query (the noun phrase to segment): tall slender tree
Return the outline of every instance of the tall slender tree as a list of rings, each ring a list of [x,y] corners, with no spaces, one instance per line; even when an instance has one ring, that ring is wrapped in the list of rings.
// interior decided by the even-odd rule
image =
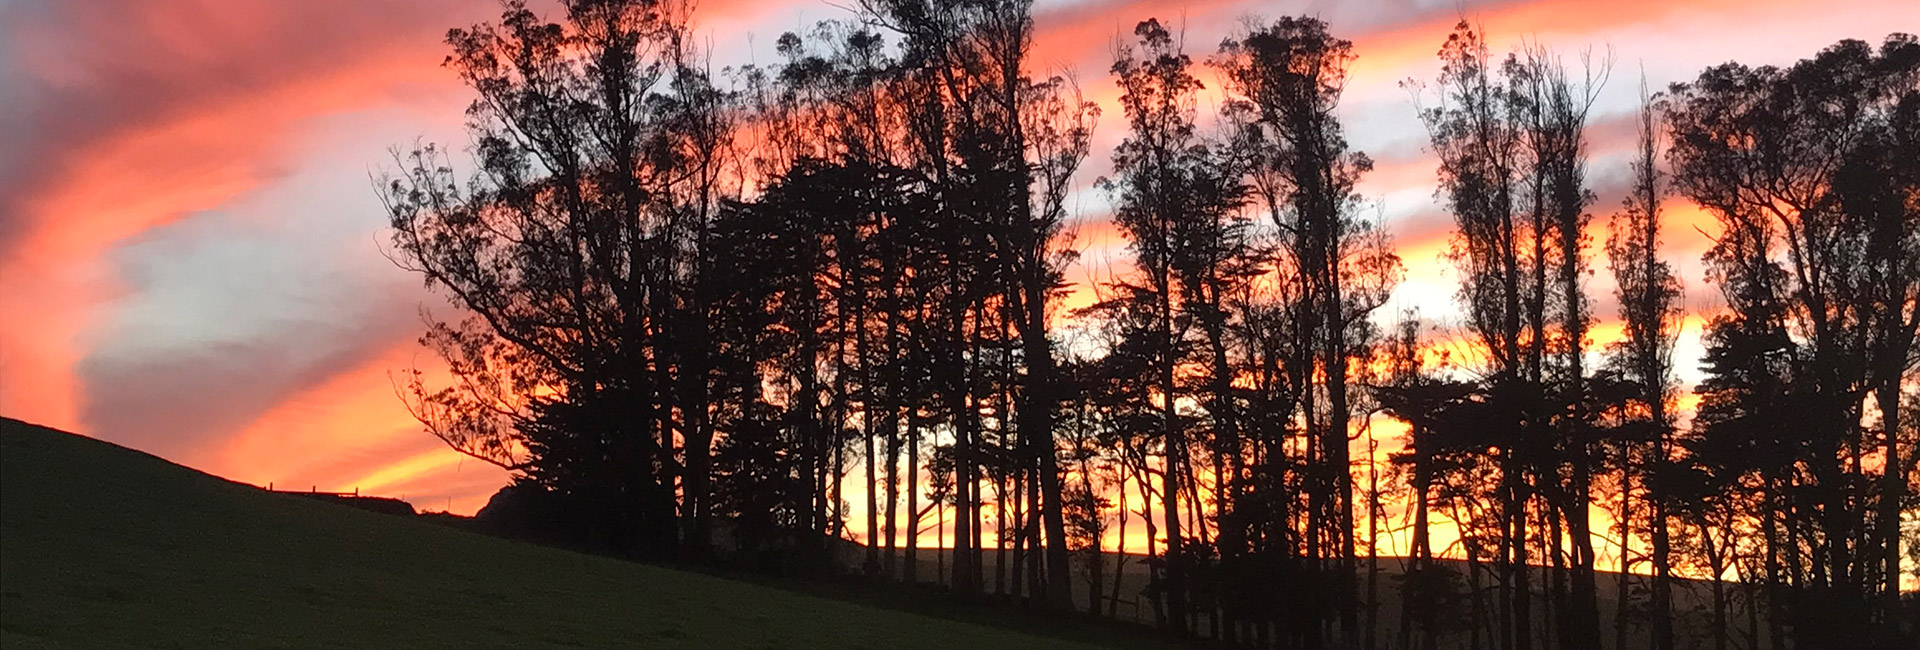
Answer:
[[[1668,406],[1674,395],[1672,350],[1679,330],[1681,286],[1670,265],[1660,257],[1663,190],[1658,166],[1660,128],[1653,98],[1648,95],[1643,81],[1637,145],[1632,165],[1632,184],[1621,211],[1612,217],[1606,249],[1626,336],[1610,350],[1609,365],[1630,386],[1635,418],[1646,426],[1623,430],[1629,434],[1616,438],[1621,505],[1616,521],[1621,542],[1616,627],[1617,643],[1627,643],[1626,615],[1629,596],[1628,541],[1633,538],[1631,524],[1636,517],[1631,500],[1637,489],[1645,498],[1652,545],[1653,581],[1651,602],[1647,606],[1653,622],[1653,649],[1667,650],[1673,647],[1670,548],[1667,511],[1672,496],[1659,493],[1646,483],[1647,475],[1660,472],[1675,454],[1671,445],[1673,425]]]
[[[1183,317],[1182,302],[1195,300],[1182,281],[1191,268],[1183,264],[1200,222],[1217,220],[1201,202],[1210,154],[1195,131],[1195,93],[1201,85],[1189,70],[1191,63],[1170,32],[1155,19],[1139,23],[1133,31],[1140,44],[1139,59],[1131,47],[1123,50],[1111,69],[1123,93],[1120,100],[1129,124],[1129,133],[1113,153],[1115,175],[1099,182],[1114,197],[1114,218],[1127,237],[1140,282],[1123,288],[1150,319],[1150,382],[1157,394],[1157,424],[1162,452],[1161,513],[1167,546],[1156,580],[1165,602],[1167,624],[1177,632],[1187,632],[1188,606],[1187,565],[1181,513],[1182,478],[1189,461],[1188,425],[1178,410],[1183,391],[1176,374],[1190,355],[1189,320]]]

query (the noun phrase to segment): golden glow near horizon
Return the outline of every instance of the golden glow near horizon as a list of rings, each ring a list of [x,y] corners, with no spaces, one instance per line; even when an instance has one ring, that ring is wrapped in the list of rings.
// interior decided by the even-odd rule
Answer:
[[[416,3],[257,3],[211,0],[137,2],[25,0],[0,5],[0,100],[11,107],[0,134],[0,308],[0,414],[96,436],[238,480],[409,497],[418,508],[473,513],[506,479],[505,472],[446,450],[410,419],[394,395],[387,373],[432,360],[417,344],[420,309],[452,310],[382,257],[384,217],[367,179],[385,163],[387,147],[423,139],[459,145],[467,91],[440,65],[445,29],[494,18],[499,6],[490,0],[434,0]],[[1314,11],[1355,44],[1356,60],[1342,110],[1351,141],[1379,162],[1361,190],[1378,204],[1409,274],[1384,313],[1415,306],[1441,326],[1459,324],[1444,247],[1451,223],[1433,200],[1434,168],[1403,80],[1433,78],[1435,50],[1461,13],[1485,25],[1498,49],[1533,40],[1575,56],[1584,49],[1614,56],[1614,72],[1590,131],[1597,229],[1616,208],[1631,128],[1614,128],[1633,110],[1639,72],[1656,88],[1728,59],[1753,64],[1789,62],[1845,37],[1876,41],[1894,27],[1920,25],[1920,5],[1900,0],[1841,3],[1783,0],[1424,2],[1281,3],[1219,0],[1184,2],[1065,0],[1038,3],[1035,67],[1071,73],[1105,112],[1074,201],[1082,261],[1068,276],[1084,285],[1120,272],[1124,242],[1104,219],[1104,200],[1092,185],[1124,131],[1107,67],[1114,47],[1138,20],[1156,16],[1182,25],[1189,54],[1200,60],[1247,15]],[[849,14],[825,1],[701,3],[695,30],[711,43],[716,66],[769,60],[778,33]],[[1696,263],[1713,219],[1681,201],[1670,200],[1664,249],[1687,283],[1689,317],[1678,354],[1686,382],[1693,380],[1700,320],[1716,303]],[[1592,344],[1598,348],[1619,335],[1603,258],[1588,287],[1598,310]],[[847,477],[852,532],[865,535],[861,476]],[[1377,422],[1379,464],[1397,444],[1393,424]],[[1128,550],[1144,550],[1143,528],[1134,514]],[[1381,552],[1403,552],[1407,536],[1395,533]],[[1061,311],[1091,299],[1083,289]],[[1402,526],[1389,506],[1386,528]]]

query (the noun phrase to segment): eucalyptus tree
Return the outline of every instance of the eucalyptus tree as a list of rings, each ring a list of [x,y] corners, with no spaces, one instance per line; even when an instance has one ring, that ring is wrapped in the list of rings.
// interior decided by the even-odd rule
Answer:
[[[1723,471],[1753,473],[1763,494],[1771,625],[1791,627],[1794,639],[1812,644],[1896,634],[1890,603],[1897,577],[1887,561],[1897,543],[1884,501],[1906,492],[1896,432],[1902,405],[1892,392],[1910,374],[1914,317],[1912,258],[1916,219],[1911,202],[1887,199],[1912,193],[1913,157],[1888,154],[1911,130],[1920,47],[1911,35],[1895,34],[1877,49],[1861,41],[1843,41],[1787,68],[1722,65],[1707,69],[1693,82],[1675,85],[1666,115],[1674,141],[1669,153],[1677,189],[1716,217],[1722,227],[1706,260],[1733,309],[1718,325],[1706,394],[1720,398],[1703,407],[1704,437],[1746,435],[1769,441],[1771,453],[1720,458],[1752,464]],[[1871,393],[1883,410],[1880,441],[1870,440],[1862,402]],[[1793,405],[1780,415],[1794,426],[1779,428],[1759,418],[1776,399]],[[1878,442],[1881,474],[1873,477],[1865,460]]]
[[[1214,64],[1223,74],[1231,102],[1225,111],[1236,116],[1254,195],[1263,201],[1278,235],[1279,263],[1289,267],[1275,277],[1299,282],[1301,303],[1295,313],[1302,319],[1291,329],[1300,340],[1293,365],[1308,436],[1304,489],[1308,500],[1304,538],[1309,561],[1332,560],[1335,609],[1344,637],[1356,639],[1354,490],[1349,449],[1357,383],[1351,380],[1374,335],[1369,315],[1383,303],[1400,276],[1400,265],[1383,230],[1361,215],[1362,200],[1355,187],[1373,163],[1365,154],[1350,149],[1336,114],[1354,56],[1351,42],[1334,37],[1322,20],[1287,16],[1268,25],[1254,24],[1245,32],[1224,42]]]
[[[1631,188],[1620,211],[1611,218],[1606,249],[1625,335],[1609,352],[1610,368],[1628,385],[1633,417],[1645,425],[1626,430],[1640,433],[1614,439],[1621,504],[1616,520],[1620,542],[1616,613],[1616,642],[1624,645],[1628,637],[1626,625],[1629,597],[1628,541],[1634,538],[1631,525],[1637,516],[1631,501],[1637,490],[1646,497],[1647,522],[1652,544],[1653,584],[1649,610],[1653,623],[1653,648],[1664,650],[1672,647],[1670,541],[1667,515],[1672,496],[1655,492],[1646,482],[1648,474],[1660,472],[1673,456],[1673,421],[1668,405],[1674,397],[1673,348],[1679,330],[1681,286],[1672,266],[1660,257],[1663,189],[1658,164],[1660,128],[1656,108],[1643,87],[1637,144],[1631,166]]]
[[[1163,460],[1161,496],[1167,550],[1158,570],[1159,593],[1164,594],[1167,624],[1177,632],[1185,632],[1188,619],[1186,574],[1193,570],[1184,564],[1181,495],[1192,463],[1188,427],[1178,410],[1183,391],[1177,373],[1194,352],[1184,303],[1198,301],[1183,279],[1193,269],[1183,265],[1202,222],[1216,221],[1216,216],[1199,214],[1210,207],[1199,200],[1210,163],[1209,151],[1196,132],[1195,92],[1201,84],[1190,72],[1192,62],[1158,20],[1148,19],[1134,28],[1141,49],[1138,59],[1132,46],[1122,49],[1111,70],[1123,93],[1120,100],[1129,124],[1128,134],[1113,154],[1114,175],[1099,182],[1113,198],[1114,219],[1128,239],[1132,265],[1140,281],[1122,288],[1151,319],[1150,340],[1145,349],[1152,371],[1145,379],[1157,392],[1157,423]]]
[[[1564,577],[1557,570],[1553,579],[1561,646],[1574,648],[1597,647],[1600,636],[1594,550],[1590,518],[1595,457],[1602,431],[1595,421],[1608,404],[1598,403],[1588,393],[1588,370],[1585,364],[1590,319],[1582,280],[1591,270],[1586,255],[1588,212],[1593,195],[1586,187],[1587,147],[1585,131],[1589,112],[1610,70],[1610,62],[1587,60],[1576,80],[1554,52],[1532,44],[1503,65],[1525,156],[1523,191],[1531,228],[1537,303],[1529,311],[1538,333],[1535,345],[1546,344],[1552,356],[1545,378],[1548,383],[1540,411],[1554,432],[1550,451],[1539,465],[1539,488],[1550,505],[1548,551],[1556,568],[1565,560],[1569,566]],[[1558,320],[1553,332],[1543,318]]]
[[[1029,68],[1033,29],[1030,0],[975,0],[953,3],[933,3],[920,0],[875,0],[865,5],[870,19],[901,35],[905,74],[924,80],[921,108],[931,121],[917,124],[918,166],[934,179],[947,212],[942,218],[975,225],[988,253],[972,270],[985,285],[999,288],[987,304],[1017,335],[1020,378],[1012,422],[1022,469],[1038,489],[1036,508],[1044,535],[1044,572],[1033,572],[1034,590],[1055,608],[1066,608],[1071,600],[1061,473],[1052,429],[1059,405],[1059,375],[1048,325],[1064,265],[1071,257],[1060,236],[1071,178],[1087,154],[1097,108],[1081,100],[1071,82],[1063,77],[1037,78]],[[971,559],[957,559],[959,570],[978,572]],[[970,476],[957,482],[965,494]]]
[[[1538,50],[1496,64],[1482,33],[1461,21],[1439,51],[1443,67],[1437,82],[1437,104],[1419,109],[1440,164],[1440,192],[1458,225],[1450,254],[1461,274],[1460,294],[1468,324],[1485,356],[1483,440],[1459,440],[1470,449],[1484,449],[1498,462],[1498,484],[1490,498],[1499,505],[1501,523],[1495,562],[1501,576],[1501,647],[1524,649],[1533,644],[1531,541],[1541,536],[1557,547],[1560,537],[1556,529],[1543,536],[1528,532],[1536,501],[1547,501],[1551,526],[1559,526],[1559,514],[1584,510],[1584,422],[1554,404],[1573,404],[1564,388],[1577,387],[1585,317],[1577,282],[1580,271],[1579,231],[1587,198],[1581,179],[1581,136],[1588,99],[1574,94],[1559,66]],[[1550,367],[1555,302],[1560,308],[1561,389],[1557,396]],[[1556,428],[1578,435],[1571,450],[1561,445]],[[1561,463],[1571,462],[1571,485],[1560,485]],[[1576,559],[1590,569],[1591,552]],[[1583,568],[1579,582],[1586,583],[1591,573]],[[1564,619],[1571,613],[1563,607],[1554,612]],[[1553,554],[1539,561],[1559,561]]]
[[[1129,244],[1131,268],[1068,328],[1055,316],[1073,252],[1061,230],[1097,113],[1068,79],[1034,70],[1032,5],[1026,0],[871,0],[862,21],[779,38],[780,64],[742,68],[726,91],[695,64],[681,13],[649,0],[565,0],[554,23],[513,2],[498,23],[451,31],[448,65],[477,95],[469,113],[476,173],[463,178],[432,144],[395,155],[400,168],[382,182],[396,261],[450,300],[459,317],[431,320],[424,342],[447,362],[450,386],[410,371],[396,388],[429,431],[459,451],[512,470],[519,490],[538,490],[580,541],[638,555],[713,560],[708,543],[724,533],[738,561],[769,570],[832,570],[829,540],[853,535],[848,489],[865,493],[865,571],[915,581],[923,518],[955,547],[938,578],[969,597],[986,590],[989,528],[998,595],[1066,610],[1083,574],[1091,609],[1116,613],[1125,555],[1106,585],[1100,551],[1114,509],[1124,549],[1133,515],[1145,520],[1156,618],[1172,630],[1254,645],[1375,646],[1373,613],[1362,631],[1356,578],[1361,535],[1354,482],[1355,421],[1379,409],[1412,425],[1396,464],[1414,520],[1400,646],[1434,648],[1464,630],[1468,645],[1596,647],[1601,637],[1591,522],[1596,477],[1618,473],[1622,570],[1633,539],[1650,538],[1652,645],[1675,645],[1673,576],[1709,573],[1716,644],[1731,642],[1730,571],[1765,584],[1747,593],[1749,630],[1777,646],[1899,641],[1900,517],[1914,502],[1913,386],[1920,296],[1920,42],[1897,34],[1877,48],[1847,40],[1789,68],[1714,67],[1642,112],[1630,194],[1605,246],[1627,332],[1599,368],[1589,368],[1587,118],[1604,66],[1579,79],[1537,46],[1497,60],[1479,32],[1461,23],[1443,46],[1434,104],[1419,109],[1440,164],[1438,192],[1457,223],[1452,248],[1470,345],[1438,373],[1414,325],[1381,346],[1371,317],[1400,278],[1399,260],[1356,189],[1373,162],[1349,146],[1337,114],[1355,52],[1312,17],[1248,24],[1210,60],[1221,79],[1220,137],[1203,134],[1199,79],[1174,32],[1152,19],[1112,66],[1128,128],[1102,186]],[[1721,222],[1705,264],[1728,308],[1709,323],[1700,409],[1688,431],[1676,431],[1671,374],[1679,285],[1660,249],[1663,187],[1655,163],[1664,133],[1674,189]],[[1429,530],[1441,516],[1457,525],[1467,584],[1438,561]],[[1100,339],[1086,349],[1058,339],[1083,330]],[[896,569],[901,520],[908,523],[904,569]],[[1625,643],[1625,599],[1614,614]]]
[[[563,21],[549,23],[519,3],[508,3],[499,23],[449,31],[447,64],[477,95],[467,114],[478,171],[463,184],[441,149],[428,145],[399,157],[402,169],[379,188],[393,227],[392,257],[469,316],[459,322],[434,321],[425,342],[447,361],[455,385],[432,391],[415,372],[400,392],[430,432],[460,452],[503,466],[565,498],[608,543],[626,552],[668,554],[695,531],[679,531],[676,492],[685,491],[698,529],[705,483],[685,482],[677,440],[704,440],[706,425],[684,405],[687,384],[705,382],[703,365],[682,331],[702,238],[719,198],[720,155],[730,128],[720,109],[724,99],[689,62],[682,20],[651,2],[562,2]]]
[[[1521,237],[1524,226],[1517,214],[1520,132],[1510,120],[1512,99],[1494,77],[1492,53],[1479,32],[1462,21],[1442,45],[1437,105],[1420,107],[1433,149],[1440,160],[1439,192],[1457,222],[1449,253],[1461,276],[1460,296],[1468,327],[1487,359],[1489,382],[1497,386],[1520,385],[1535,378],[1528,341],[1542,335],[1528,328],[1525,308],[1541,288],[1525,284],[1537,262],[1526,257]],[[1497,488],[1469,483],[1458,486],[1481,494],[1499,509],[1498,550],[1492,558],[1502,580],[1499,619],[1510,623],[1499,630],[1502,648],[1524,647],[1530,634],[1529,584],[1525,546],[1510,541],[1525,538],[1525,465],[1515,450],[1517,439],[1526,433],[1515,405],[1487,403],[1490,399],[1472,403],[1488,417],[1481,426],[1498,430],[1491,439],[1475,440],[1454,435],[1450,442],[1463,450],[1488,450],[1486,461],[1497,465]],[[1473,592],[1472,629],[1476,637],[1486,621],[1478,588],[1478,563],[1486,545],[1482,532],[1463,532]],[[1407,83],[1417,93],[1426,88],[1418,82]],[[1464,528],[1474,524],[1456,519]]]

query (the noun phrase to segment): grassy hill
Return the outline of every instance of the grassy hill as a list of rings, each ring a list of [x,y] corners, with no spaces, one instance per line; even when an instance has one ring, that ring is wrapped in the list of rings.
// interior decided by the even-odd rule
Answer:
[[[0,648],[447,648],[630,647],[657,648],[1085,648],[1073,641],[809,596],[757,585],[484,537],[441,526],[268,492],[224,480],[107,443],[0,418]]]

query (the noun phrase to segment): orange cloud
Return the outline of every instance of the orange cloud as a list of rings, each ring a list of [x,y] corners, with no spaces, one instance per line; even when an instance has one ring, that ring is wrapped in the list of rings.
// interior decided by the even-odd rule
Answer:
[[[229,208],[275,185],[301,158],[309,125],[326,116],[387,106],[405,109],[435,105],[434,117],[457,125],[463,94],[454,75],[440,67],[445,29],[497,17],[501,7],[487,0],[433,0],[399,5],[271,4],[209,0],[77,0],[42,6],[24,3],[0,7],[0,47],[24,84],[0,136],[10,147],[0,157],[0,285],[0,413],[75,431],[95,432],[87,412],[121,406],[91,404],[100,397],[76,373],[101,347],[100,324],[124,293],[111,254],[126,242],[204,211]],[[460,459],[429,452],[437,443],[414,430],[393,453],[407,460],[395,468],[352,434],[296,424],[304,420],[399,440],[398,423],[378,421],[399,411],[392,397],[346,400],[348,376],[385,391],[385,379],[356,370],[336,376],[279,406],[248,430],[195,433],[234,447],[216,472],[271,481],[280,476],[338,483],[359,481],[430,491],[461,485],[482,500],[504,475],[489,475],[484,489],[447,475]],[[759,4],[744,14],[727,2],[701,13],[725,25],[775,8]],[[286,466],[287,459],[337,459],[342,450],[360,450],[342,467]],[[205,465],[208,452],[183,443],[185,460]],[[367,151],[368,165],[377,165],[381,144]],[[471,493],[461,493],[461,507],[478,508]],[[300,441],[287,438],[287,430],[304,432]]]
[[[0,269],[0,413],[86,432],[85,415],[92,399],[75,370],[99,349],[101,313],[122,297],[111,255],[122,244],[154,228],[235,203],[275,183],[302,155],[300,136],[317,117],[381,106],[408,108],[464,98],[451,74],[440,68],[443,29],[495,17],[499,6],[487,0],[435,0],[397,4],[253,3],[212,0],[75,0],[33,6],[30,1],[0,5],[0,47],[8,63],[8,117],[0,130]],[[374,491],[441,500],[416,504],[471,512],[505,475],[442,449],[407,418],[388,390],[385,369],[407,365],[417,350],[411,342],[380,339],[325,373],[235,431],[208,432],[217,442],[182,459],[242,480]],[[1148,0],[1086,2],[1045,10],[1037,18],[1034,72],[1074,69],[1086,96],[1106,110],[1089,170],[1104,167],[1108,147],[1125,133],[1108,67],[1115,43],[1130,42],[1133,23],[1151,16],[1187,28],[1189,54],[1202,61],[1252,3],[1212,0],[1169,6]],[[1790,0],[1579,1],[1498,2],[1463,10],[1493,36],[1496,53],[1525,38],[1578,47],[1584,40],[1637,32],[1667,37],[1699,18],[1757,21],[1834,15],[1823,6]],[[1415,9],[1349,4],[1325,8],[1334,33],[1356,41],[1348,103],[1407,101],[1395,81],[1430,74],[1435,52],[1461,11],[1451,4]],[[1449,221],[1431,210],[1397,233],[1411,288],[1452,295],[1444,252]],[[1669,201],[1665,250],[1686,268],[1718,227],[1710,215],[1682,201]],[[1368,179],[1369,192],[1417,190],[1433,184],[1433,164],[1413,146],[1396,156],[1374,151],[1383,162]],[[717,43],[730,43],[739,26],[769,15],[783,5],[726,2],[698,7],[697,24],[714,25]],[[1123,240],[1105,219],[1081,228],[1081,249],[1116,253],[1107,260],[1123,268]],[[1632,141],[1617,118],[1600,118],[1592,131],[1597,156]],[[1885,1],[1848,15],[1878,12],[1871,29],[1920,17],[1920,9]],[[1210,68],[1195,67],[1210,89],[1202,113],[1219,87]],[[1355,121],[1349,133],[1400,127]],[[436,117],[457,120],[458,105],[450,102]],[[1766,40],[1731,32],[1702,38]],[[1806,39],[1830,38],[1827,31],[1802,30]],[[1622,59],[1670,53],[1621,51]],[[1682,55],[1703,47],[1691,40],[1677,48]],[[1595,340],[1618,335],[1602,322]],[[1091,300],[1083,287],[1067,304]],[[1604,278],[1592,288],[1596,298],[1608,290]],[[1596,275],[1605,278],[1604,259],[1596,258]]]
[[[389,383],[388,372],[421,363],[423,370],[432,371],[431,356],[410,339],[390,342],[384,353],[290,397],[226,440],[206,451],[203,468],[235,480],[262,485],[313,487],[323,491],[352,491],[411,499],[417,507],[472,514],[508,479],[505,470],[464,457],[423,432],[419,424],[406,412]]]
[[[0,363],[9,380],[0,382],[0,411],[59,427],[86,431],[79,412],[86,395],[72,372],[89,351],[88,335],[102,307],[119,292],[103,258],[115,245],[150,228],[229,203],[271,180],[296,152],[287,149],[292,134],[313,117],[364,106],[390,96],[395,88],[447,82],[437,65],[434,30],[404,39],[382,40],[388,33],[360,34],[376,17],[244,3],[179,2],[135,4],[77,2],[31,16],[48,24],[21,21],[5,31],[17,39],[13,48],[39,92],[28,96],[20,133],[5,134],[16,155],[31,161],[0,186],[0,206],[12,221],[0,241],[0,277],[17,290],[0,292],[0,321],[8,332],[0,340]],[[411,10],[388,18],[423,18]],[[389,28],[404,32],[408,23],[398,19]]]

